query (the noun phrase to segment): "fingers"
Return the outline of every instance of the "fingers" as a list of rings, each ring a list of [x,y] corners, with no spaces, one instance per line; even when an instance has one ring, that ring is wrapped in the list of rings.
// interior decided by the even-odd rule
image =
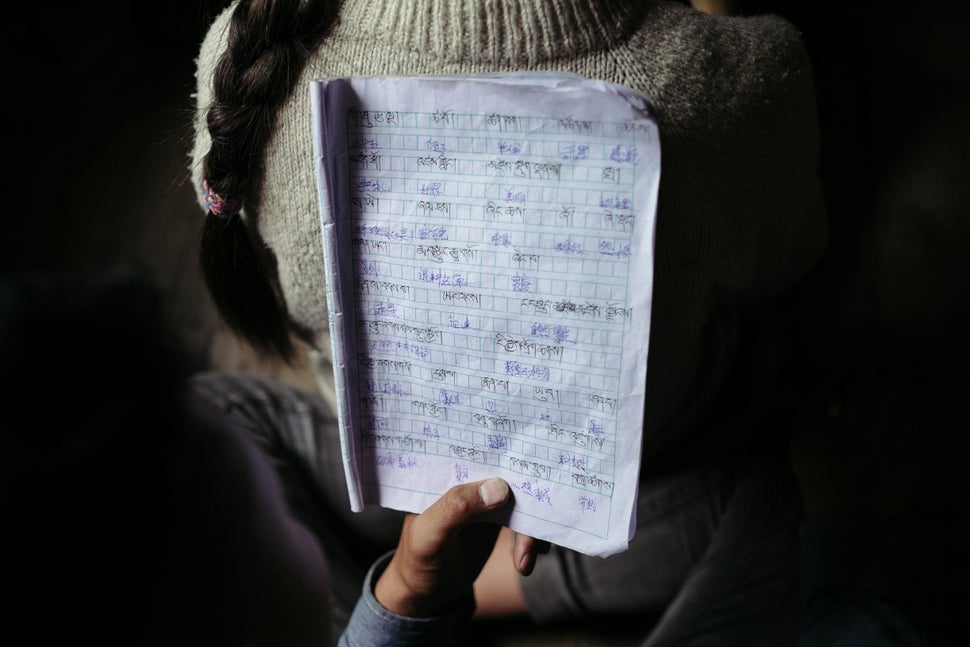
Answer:
[[[512,497],[509,485],[501,478],[491,478],[482,481],[455,486],[449,490],[436,502],[415,520],[427,534],[425,536],[434,550],[459,529],[480,520],[486,514],[509,503]],[[550,550],[550,542],[538,540],[530,536],[514,533],[514,539],[512,560],[515,570],[523,575],[532,574],[538,555],[546,553]]]
[[[375,597],[384,607],[401,615],[423,617],[434,615],[468,590],[477,577],[491,552],[499,531],[498,524],[476,523],[489,513],[507,504],[512,499],[509,485],[502,479],[492,478],[482,481],[455,486],[449,490],[422,514],[406,518],[397,550],[375,586]]]
[[[455,486],[448,491],[421,515],[427,523],[431,524],[445,534],[478,520],[487,513],[508,503],[511,497],[511,491],[508,484],[500,478],[492,478],[482,481]]]
[[[478,493],[482,504],[487,509],[494,508],[504,504],[509,500],[510,494],[510,489],[508,484],[504,480],[497,478],[490,478],[481,482],[478,488]]]
[[[535,566],[537,555],[547,553],[550,549],[550,542],[538,540],[529,536],[516,533],[515,536],[513,550],[513,563],[516,570],[523,575],[527,576],[531,574]]]

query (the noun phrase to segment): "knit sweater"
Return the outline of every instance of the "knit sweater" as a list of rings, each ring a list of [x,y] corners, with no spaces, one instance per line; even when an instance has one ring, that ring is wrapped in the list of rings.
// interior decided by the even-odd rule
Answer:
[[[816,169],[818,140],[813,77],[803,44],[793,27],[778,17],[731,18],[708,16],[678,3],[644,0],[344,0],[335,27],[313,54],[285,107],[267,149],[265,173],[257,205],[247,207],[246,220],[276,257],[281,288],[292,317],[318,334],[321,354],[329,355],[323,257],[315,179],[308,83],[313,79],[368,75],[458,74],[524,70],[569,72],[634,88],[648,95],[659,126],[663,159],[656,230],[655,271],[643,451],[654,454],[682,436],[718,393],[737,348],[740,310],[787,290],[811,268],[825,244],[825,221]],[[229,13],[234,5],[216,19],[202,45],[198,63],[196,134],[191,164],[194,186],[202,187],[201,167],[210,143],[204,117],[212,96],[212,74],[225,45]],[[332,379],[323,368],[320,387],[332,396]]]

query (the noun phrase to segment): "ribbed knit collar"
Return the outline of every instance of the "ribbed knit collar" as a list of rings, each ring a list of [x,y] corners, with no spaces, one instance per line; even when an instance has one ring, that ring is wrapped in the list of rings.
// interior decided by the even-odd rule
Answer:
[[[634,31],[650,0],[344,0],[340,24],[334,36],[345,34],[349,37],[364,34],[392,43],[399,43],[415,53],[448,61],[504,62],[527,65],[578,55],[611,47],[624,40]]]

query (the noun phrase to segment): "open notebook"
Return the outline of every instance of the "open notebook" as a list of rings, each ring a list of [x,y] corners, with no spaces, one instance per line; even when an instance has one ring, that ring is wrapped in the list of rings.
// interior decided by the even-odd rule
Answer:
[[[510,483],[516,503],[497,520],[517,531],[589,554],[604,556],[624,550],[632,536],[640,460],[653,275],[653,247],[660,164],[659,136],[645,97],[628,89],[570,76],[517,74],[474,77],[353,78],[315,82],[311,87],[324,251],[342,446],[353,509],[369,503],[420,513],[454,484],[498,475]]]

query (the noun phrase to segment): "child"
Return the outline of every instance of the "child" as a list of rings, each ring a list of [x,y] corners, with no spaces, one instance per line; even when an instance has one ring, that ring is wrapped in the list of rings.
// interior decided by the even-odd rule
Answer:
[[[824,246],[825,222],[815,170],[818,143],[811,69],[797,33],[780,18],[713,18],[673,2],[634,0],[524,0],[518,3],[463,0],[346,0],[341,3],[255,0],[233,3],[213,24],[199,54],[196,129],[191,175],[208,208],[200,256],[210,289],[225,320],[258,348],[292,355],[291,332],[300,335],[321,354],[320,387],[327,400],[335,400],[329,366],[324,276],[307,83],[312,79],[361,75],[465,74],[521,70],[570,72],[631,87],[647,95],[660,128],[663,161],[656,235],[655,277],[637,536],[628,552],[605,561],[557,550],[537,565],[535,576],[518,584],[510,570],[498,577],[498,597],[541,622],[602,613],[660,614],[696,597],[700,563],[725,550],[750,580],[774,583],[759,588],[734,580],[704,618],[730,624],[749,645],[795,635],[795,606],[797,495],[777,457],[724,456],[700,461],[697,451],[731,445],[738,431],[757,422],[731,412],[761,405],[754,380],[734,374],[735,366],[757,363],[739,354],[742,340],[758,335],[742,327],[743,312],[791,289],[810,269]],[[686,644],[685,634],[704,635],[703,622],[678,622],[662,619],[652,641]],[[728,547],[747,535],[749,557]],[[750,618],[772,616],[780,620],[769,627]],[[488,609],[487,591],[480,588],[479,607]],[[729,523],[747,525],[743,533],[732,531]]]

